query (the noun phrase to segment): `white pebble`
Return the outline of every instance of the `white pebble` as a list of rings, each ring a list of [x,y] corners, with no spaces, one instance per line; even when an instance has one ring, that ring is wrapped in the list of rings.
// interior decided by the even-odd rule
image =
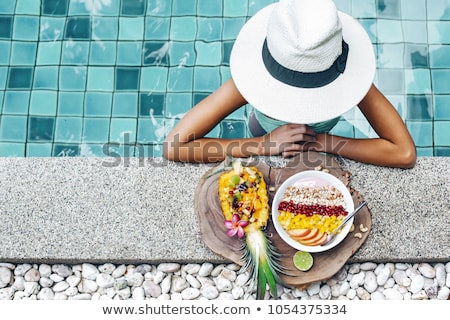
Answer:
[[[445,286],[446,280],[446,273],[444,264],[440,263],[435,266],[435,275],[437,284],[441,287]]]
[[[438,293],[437,298],[437,299],[442,300],[448,300],[450,296],[450,289],[448,287],[442,286],[444,287],[441,287]]]
[[[111,274],[114,278],[118,278],[124,275],[126,271],[126,266],[122,264],[123,265],[120,265],[116,268],[115,268]]]
[[[364,282],[364,287],[367,292],[371,293],[375,292],[375,291],[378,287],[377,281],[377,277],[373,271],[367,271],[365,275]]]
[[[97,285],[101,288],[108,288],[113,287],[115,279],[110,275],[101,273],[97,275],[96,280]]]
[[[423,276],[430,279],[435,277],[436,273],[435,269],[429,264],[427,263],[420,263],[418,269]]]
[[[219,295],[219,293],[218,289],[214,286],[210,285],[205,285],[207,286],[202,286],[202,288],[200,290],[202,296],[210,300],[216,299]]]
[[[95,281],[98,274],[99,274],[99,270],[93,265],[89,263],[83,263],[82,266],[82,278]]]
[[[211,273],[214,267],[212,263],[203,263],[200,268],[198,272],[198,275],[202,277],[208,277]]]
[[[177,271],[180,270],[181,266],[180,264],[176,263],[163,263],[158,265],[157,270],[166,273],[172,273]]]
[[[40,291],[37,295],[38,300],[54,300],[54,297],[55,293],[49,288],[44,288],[40,290]]]
[[[50,265],[45,264],[41,264],[38,269],[41,276],[42,277],[50,277],[51,273],[52,273],[52,269]]]
[[[0,267],[0,288],[3,288],[10,284],[10,283],[13,279],[13,274],[9,268],[4,267]]]
[[[69,284],[65,281],[63,281],[56,283],[53,287],[53,291],[56,292],[60,292],[64,291],[69,288]]]
[[[423,289],[424,287],[425,282],[425,278],[421,275],[417,275],[411,280],[410,290],[413,294],[417,293]]]
[[[386,298],[386,300],[403,300],[403,295],[398,291],[392,288],[388,288],[388,289],[383,290],[383,292],[382,292]]]
[[[182,295],[183,300],[191,300],[196,299],[199,295],[200,297],[200,291],[196,288],[185,288],[181,293],[181,297]]]

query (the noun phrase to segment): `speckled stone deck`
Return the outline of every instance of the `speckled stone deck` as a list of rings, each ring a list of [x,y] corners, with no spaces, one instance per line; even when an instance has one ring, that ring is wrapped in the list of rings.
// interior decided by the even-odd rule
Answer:
[[[215,263],[227,261],[212,252],[202,241],[193,203],[195,189],[200,178],[212,166],[204,164],[183,164],[168,162],[161,159],[143,159],[79,158],[0,158],[0,262],[28,262],[67,263],[86,262],[141,263],[178,262],[183,263],[209,261]],[[421,157],[414,168],[408,170],[378,167],[341,159],[340,163],[351,175],[350,185],[359,192],[368,203],[372,213],[373,227],[368,239],[349,261],[398,262],[450,261],[450,157]]]

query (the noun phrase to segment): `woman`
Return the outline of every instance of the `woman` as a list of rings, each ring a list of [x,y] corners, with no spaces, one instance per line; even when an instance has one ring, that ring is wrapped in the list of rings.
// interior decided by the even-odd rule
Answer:
[[[214,162],[223,160],[228,154],[234,157],[246,157],[258,155],[278,155],[290,157],[309,150],[337,155],[358,161],[381,166],[408,168],[415,166],[416,156],[415,145],[403,121],[393,106],[372,83],[376,68],[372,45],[368,36],[361,25],[353,18],[337,10],[332,0],[284,0],[263,8],[246,23],[236,39],[230,58],[231,78],[216,91],[200,102],[186,114],[167,136],[164,145],[164,156],[169,160],[193,162]],[[253,136],[248,138],[233,139],[205,138],[206,134],[228,115],[248,103],[254,108],[249,119],[249,128]],[[368,139],[355,139],[336,136],[327,133],[338,122],[339,116],[357,105],[379,137]]]

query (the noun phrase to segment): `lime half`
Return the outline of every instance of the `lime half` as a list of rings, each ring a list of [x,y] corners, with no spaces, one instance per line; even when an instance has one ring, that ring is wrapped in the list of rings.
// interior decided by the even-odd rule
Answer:
[[[293,258],[293,262],[295,266],[295,267],[301,271],[308,271],[313,265],[313,259],[312,255],[308,252],[302,251],[298,251],[294,254]]]

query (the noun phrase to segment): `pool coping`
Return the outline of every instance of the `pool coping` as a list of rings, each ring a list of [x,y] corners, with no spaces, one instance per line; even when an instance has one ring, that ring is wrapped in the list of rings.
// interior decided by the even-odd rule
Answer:
[[[201,177],[213,165],[173,163],[162,159],[70,157],[64,158],[0,158],[0,262],[71,263],[87,262],[96,263],[155,263],[168,262],[191,263],[208,261],[214,263],[225,263],[229,261],[215,254],[203,243],[193,203],[195,189]],[[419,157],[416,166],[411,169],[399,169],[374,166],[343,159],[339,160],[342,168],[350,173],[350,184],[368,203],[372,215],[373,227],[367,240],[359,250],[350,258],[348,262],[446,262],[450,261],[450,157]]]

